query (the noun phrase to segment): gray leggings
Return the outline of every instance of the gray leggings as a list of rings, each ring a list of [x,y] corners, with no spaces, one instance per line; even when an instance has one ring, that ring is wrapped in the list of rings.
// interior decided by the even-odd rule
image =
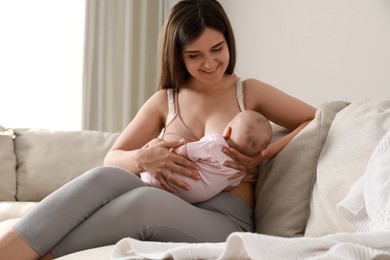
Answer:
[[[223,192],[208,201],[192,205],[170,193],[156,188],[148,187],[135,175],[122,169],[114,167],[99,167],[89,171],[60,188],[43,200],[15,224],[14,228],[21,237],[41,256],[51,250],[55,257],[86,249],[113,244],[125,237],[130,237],[141,240],[168,242],[224,242],[229,234],[236,231],[253,231],[254,227],[252,215],[254,211],[241,200],[227,192]]]

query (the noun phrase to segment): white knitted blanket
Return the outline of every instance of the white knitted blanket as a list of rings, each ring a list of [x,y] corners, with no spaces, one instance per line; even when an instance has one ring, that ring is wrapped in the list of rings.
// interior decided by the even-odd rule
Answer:
[[[351,188],[348,194],[337,206],[340,213],[357,231],[379,231],[383,230],[390,231],[390,131],[388,131],[378,144],[371,157],[367,165],[366,171]]]
[[[377,257],[384,257],[380,259],[390,259],[390,232],[352,233],[342,233],[329,235],[321,237],[310,237],[284,238],[251,233],[237,232],[230,235],[225,243],[176,243],[144,242],[129,238],[125,238],[118,242],[113,249],[111,259],[116,260],[141,259],[260,259],[346,259],[351,259],[362,260],[373,259]]]

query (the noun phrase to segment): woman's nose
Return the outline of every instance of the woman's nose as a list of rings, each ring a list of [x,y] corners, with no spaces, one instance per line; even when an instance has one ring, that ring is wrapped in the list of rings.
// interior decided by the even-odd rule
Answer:
[[[214,59],[213,55],[211,54],[207,54],[204,59],[203,66],[208,68],[213,67],[214,64],[213,64],[215,60]]]

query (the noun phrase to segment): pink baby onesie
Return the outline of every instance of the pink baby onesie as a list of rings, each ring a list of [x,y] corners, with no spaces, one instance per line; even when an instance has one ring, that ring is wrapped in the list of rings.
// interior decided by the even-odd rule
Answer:
[[[235,179],[229,180],[230,177],[238,173],[238,170],[228,167],[223,165],[226,160],[232,160],[229,156],[222,152],[222,148],[228,146],[224,138],[221,134],[214,133],[205,136],[198,141],[187,143],[187,149],[188,155],[190,159],[199,165],[199,173],[201,177],[201,180],[195,180],[183,175],[178,177],[190,185],[191,189],[187,191],[179,187],[176,187],[177,192],[175,194],[190,203],[195,203],[207,200],[211,198],[230,186],[235,186],[239,185],[243,177]],[[163,188],[155,178],[147,172],[141,172],[141,179],[150,186],[161,188]]]

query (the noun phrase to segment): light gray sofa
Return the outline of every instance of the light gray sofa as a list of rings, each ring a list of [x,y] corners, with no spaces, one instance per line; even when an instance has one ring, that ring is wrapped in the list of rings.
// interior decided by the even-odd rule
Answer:
[[[0,185],[0,221],[21,216],[37,202],[67,182],[91,168],[102,164],[103,158],[114,142],[119,134],[104,133],[93,131],[57,131],[42,129],[6,129],[0,126],[0,176],[1,180]]]
[[[382,101],[364,99],[351,102],[334,101],[323,104],[319,107],[314,120],[278,155],[260,166],[260,173],[256,188],[255,220],[257,233],[286,237],[317,236],[341,232],[355,232],[351,225],[341,217],[336,208],[337,204],[344,198],[355,181],[364,174],[367,163],[373,151],[380,140],[390,128],[390,100]],[[91,168],[102,164],[104,156],[119,134],[88,131],[53,131],[41,129],[7,129],[1,126],[0,133],[0,219],[0,228],[10,224],[32,207],[40,200],[65,183]],[[109,259],[114,245],[88,250],[63,257],[63,259]],[[287,131],[274,125],[274,139],[282,136]]]

